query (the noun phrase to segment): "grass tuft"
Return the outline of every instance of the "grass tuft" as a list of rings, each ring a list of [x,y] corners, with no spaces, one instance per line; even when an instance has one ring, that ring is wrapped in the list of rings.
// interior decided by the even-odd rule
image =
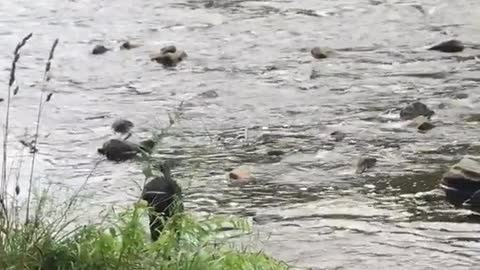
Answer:
[[[70,233],[68,237],[64,237],[55,233],[51,228],[56,227],[47,223],[35,226],[31,223],[24,226],[10,233],[8,238],[0,238],[0,269],[34,269],[49,270],[56,269],[71,270],[78,269],[99,270],[122,269],[126,270],[145,269],[186,270],[263,269],[267,270],[288,269],[286,265],[270,258],[261,252],[252,253],[246,250],[237,250],[229,244],[230,237],[225,236],[223,228],[228,227],[230,232],[235,231],[235,236],[249,232],[249,226],[245,221],[216,217],[200,220],[188,214],[178,214],[172,217],[168,222],[158,241],[154,242],[147,241],[148,236],[144,228],[144,219],[148,210],[143,204],[137,204],[120,214],[109,224],[82,226]]]

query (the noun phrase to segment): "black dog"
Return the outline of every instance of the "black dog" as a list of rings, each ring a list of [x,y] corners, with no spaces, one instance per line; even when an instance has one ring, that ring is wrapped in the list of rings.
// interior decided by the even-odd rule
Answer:
[[[180,186],[171,177],[170,166],[165,163],[160,165],[161,172],[163,173],[163,176],[157,176],[149,181],[145,186],[142,195],[142,199],[148,202],[149,207],[151,207],[153,211],[149,215],[150,222],[149,223],[152,241],[156,241],[159,237],[160,233],[163,229],[165,222],[177,212],[183,211],[182,194]]]

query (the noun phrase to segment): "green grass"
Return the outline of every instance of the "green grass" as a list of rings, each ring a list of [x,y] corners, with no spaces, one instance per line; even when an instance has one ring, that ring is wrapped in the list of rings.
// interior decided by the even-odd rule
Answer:
[[[69,270],[75,269],[96,270],[123,269],[127,270],[142,269],[202,270],[229,269],[289,269],[286,265],[270,258],[261,252],[251,252],[247,250],[233,247],[231,240],[237,236],[249,232],[249,226],[247,222],[240,220],[214,217],[199,219],[187,214],[177,214],[170,219],[160,237],[156,242],[151,242],[145,226],[145,218],[148,210],[143,204],[139,203],[119,215],[111,222],[99,225],[85,225],[70,231],[58,231],[58,224],[45,222],[32,223],[14,228],[9,228],[3,224],[0,228],[0,269],[33,269],[52,270],[56,269]]]

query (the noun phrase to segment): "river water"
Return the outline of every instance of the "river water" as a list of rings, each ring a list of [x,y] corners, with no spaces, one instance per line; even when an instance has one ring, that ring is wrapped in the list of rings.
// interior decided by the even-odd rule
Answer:
[[[28,168],[29,156],[16,142],[33,134],[44,62],[54,38],[60,38],[47,90],[54,93],[44,112],[41,128],[36,183],[51,184],[53,198],[62,198],[83,184],[88,174],[93,173],[84,189],[81,212],[93,218],[109,206],[129,204],[137,198],[143,178],[139,164],[102,162],[93,170],[100,157],[95,150],[113,134],[109,126],[116,118],[125,117],[135,122],[135,137],[146,138],[151,131],[168,125],[168,113],[182,112],[155,154],[160,157],[178,160],[174,175],[185,189],[187,210],[196,213],[234,214],[252,218],[262,248],[268,253],[302,269],[478,269],[480,249],[479,218],[467,211],[451,208],[437,190],[438,180],[448,166],[466,154],[478,154],[478,123],[464,120],[480,108],[478,89],[480,71],[476,57],[480,52],[475,44],[480,38],[480,3],[475,0],[448,1],[430,0],[242,1],[168,0],[162,1],[17,0],[0,2],[0,83],[6,87],[12,51],[20,38],[32,31],[35,35],[23,50],[17,74],[20,91],[13,101],[11,131],[13,161],[24,160],[23,168]],[[436,128],[424,134],[405,127],[398,118],[398,109],[415,100],[421,100],[436,112],[433,118]],[[174,69],[166,69],[148,59],[149,54],[170,43],[188,52],[189,58]],[[230,185],[225,176],[227,171],[240,165],[251,165],[258,182],[242,186]],[[473,46],[455,55],[424,50],[426,46],[455,37]],[[363,174],[354,174],[353,161],[366,155],[378,158],[377,166]],[[337,54],[325,60],[314,60],[308,52],[313,45],[334,48]],[[89,51],[99,42],[116,49],[100,56],[92,56]],[[133,50],[118,50],[120,42],[128,39],[143,46]],[[344,131],[348,136],[341,142],[331,141],[329,134],[334,131]],[[282,150],[285,154],[277,158],[266,154],[271,150]],[[208,90],[216,90],[217,98],[199,94]],[[21,179],[28,177],[28,169],[21,169]]]

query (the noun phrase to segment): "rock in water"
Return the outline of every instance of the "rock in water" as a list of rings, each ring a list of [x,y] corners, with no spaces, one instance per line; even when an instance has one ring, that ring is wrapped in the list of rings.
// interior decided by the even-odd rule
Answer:
[[[405,120],[411,120],[419,116],[424,116],[428,118],[430,118],[434,113],[434,111],[430,110],[426,105],[420,102],[415,102],[410,104],[403,108],[400,112],[400,119]]]
[[[136,48],[140,46],[141,45],[135,44],[133,44],[129,41],[127,41],[121,44],[120,49],[124,50],[128,50]]]
[[[140,149],[138,145],[133,143],[121,140],[115,139],[111,139],[103,144],[102,148],[98,148],[98,152],[106,156],[108,160],[117,161],[123,161],[134,158],[139,151],[140,153]]]
[[[146,153],[151,153],[156,144],[156,142],[152,139],[146,139],[148,140],[141,141],[139,145],[140,149],[143,151],[148,152]]]
[[[449,40],[433,46],[428,49],[430,50],[434,50],[442,52],[450,53],[461,52],[465,49],[464,45],[461,41],[455,40]]]
[[[108,160],[117,161],[117,162],[124,161],[135,158],[137,154],[143,151],[150,153],[156,143],[152,140],[148,140],[144,141],[139,144],[134,143],[123,140],[115,139],[111,139],[104,143],[102,147],[96,151],[101,154],[106,156]]]
[[[110,49],[107,48],[103,45],[96,45],[92,51],[92,54],[96,55],[103,54],[110,50]]]
[[[413,119],[411,124],[408,124],[415,127],[420,131],[424,131],[423,132],[433,129],[435,126],[431,123],[429,119],[422,115]]]
[[[443,176],[441,180],[440,186],[444,191],[446,195],[447,201],[456,206],[467,206],[474,209],[480,209],[480,157],[466,156],[459,162],[451,167]]]
[[[320,72],[315,69],[312,69],[310,76],[310,78],[311,80],[321,77],[321,76]]]
[[[161,49],[161,53],[165,54],[166,53],[175,53],[177,51],[176,46],[172,45],[170,45],[168,46],[164,47]]]
[[[208,90],[206,91],[205,91],[199,94],[200,97],[205,98],[217,98],[219,96],[217,92],[214,90]]]
[[[248,184],[256,181],[252,174],[252,168],[248,166],[239,166],[231,171],[228,175],[229,180],[233,183],[236,184]]]
[[[337,142],[339,142],[343,140],[346,136],[346,134],[340,131],[335,131],[330,134],[330,135],[333,140]]]
[[[454,95],[453,98],[458,99],[467,99],[469,97],[467,93],[458,93]]]
[[[115,121],[114,122],[111,127],[112,127],[113,131],[118,133],[125,134],[129,132],[134,126],[133,122],[130,121],[125,119],[119,119]]]
[[[272,149],[267,151],[267,155],[272,156],[281,156],[285,154],[286,153],[282,150],[276,149]]]
[[[311,49],[311,55],[316,59],[324,59],[328,57],[331,53],[332,52],[331,49],[325,48],[315,47]]]
[[[356,169],[355,173],[362,173],[376,165],[377,159],[372,157],[363,157],[359,159],[358,160],[355,165]]]
[[[179,185],[171,177],[170,169],[168,164],[162,164],[160,168],[164,176],[157,176],[147,182],[142,192],[142,199],[145,200],[152,209],[152,211],[149,215],[149,224],[152,241],[156,241],[158,238],[167,220],[173,216],[177,212],[183,211],[182,195],[182,191]]]
[[[151,56],[151,60],[159,63],[167,67],[171,67],[175,66],[180,62],[184,60],[187,56],[186,52],[181,50],[177,50],[176,46],[170,45],[172,46],[167,46],[161,49],[160,53],[152,55]]]
[[[480,122],[480,114],[478,113],[474,113],[470,115],[464,120],[467,122]]]

